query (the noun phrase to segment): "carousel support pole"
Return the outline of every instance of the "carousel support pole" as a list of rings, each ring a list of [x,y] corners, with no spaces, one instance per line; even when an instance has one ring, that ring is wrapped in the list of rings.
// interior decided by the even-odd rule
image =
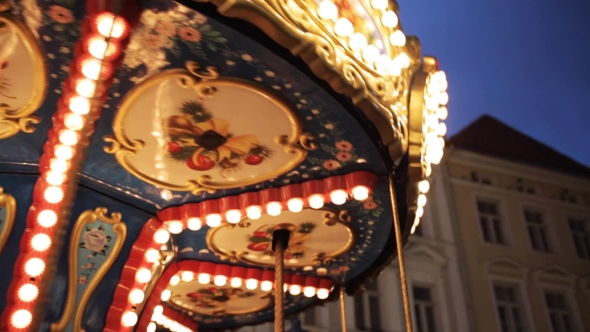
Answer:
[[[340,308],[341,318],[342,332],[347,332],[346,316],[345,305],[345,296],[344,287],[341,287],[340,292]]]
[[[284,253],[287,248],[291,232],[285,229],[281,229],[273,231],[272,247],[275,258],[275,307],[274,332],[284,332],[284,257]]]
[[[389,180],[390,193],[392,209],[392,213],[396,242],[396,246],[399,269],[400,280],[406,325],[406,332],[412,332],[412,325],[408,292],[405,266],[404,262],[402,240],[399,218],[397,211],[397,205],[395,191],[393,173]]]

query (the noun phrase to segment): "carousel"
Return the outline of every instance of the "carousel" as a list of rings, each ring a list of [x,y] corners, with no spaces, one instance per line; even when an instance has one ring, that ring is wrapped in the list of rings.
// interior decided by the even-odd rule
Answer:
[[[360,291],[398,257],[406,317],[410,322],[402,249],[423,214],[431,166],[443,158],[448,83],[435,58],[422,55],[418,39],[404,34],[399,21],[397,3],[386,0],[21,0],[0,0],[0,268],[0,331],[224,331],[274,320],[275,331],[284,332],[284,320],[304,310]]]

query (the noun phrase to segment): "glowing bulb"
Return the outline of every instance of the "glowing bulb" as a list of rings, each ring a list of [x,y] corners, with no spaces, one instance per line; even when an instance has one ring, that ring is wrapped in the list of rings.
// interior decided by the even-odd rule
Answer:
[[[109,56],[113,55],[116,51],[116,44],[108,43],[105,39],[101,38],[93,38],[88,45],[88,53],[94,57],[98,59],[104,59],[105,56]]]
[[[168,289],[164,289],[166,290],[162,291],[161,296],[161,300],[164,301],[168,301],[170,299],[171,295],[171,291]]]
[[[447,105],[447,104],[449,100],[449,96],[447,92],[443,92],[439,93],[437,100],[439,104],[444,106]]]
[[[271,281],[266,280],[261,282],[260,287],[262,291],[268,291],[272,290],[273,285],[272,281]]]
[[[170,331],[173,332],[177,332],[180,326],[181,325],[177,322],[175,321],[171,324],[170,329]]]
[[[325,0],[321,2],[319,6],[318,11],[319,16],[323,19],[330,19],[334,20],[337,18],[338,14],[338,9],[334,3],[329,0]]]
[[[162,228],[161,228],[157,230],[154,235],[154,241],[159,244],[162,244],[167,243],[170,238],[170,234],[166,229]]]
[[[65,129],[60,131],[59,137],[59,141],[63,144],[68,146],[72,146],[78,143],[78,134],[74,131],[69,129]]]
[[[19,288],[18,293],[18,297],[21,301],[26,302],[30,302],[36,299],[38,295],[39,292],[38,287],[32,284],[24,284]]]
[[[385,27],[391,28],[395,28],[398,24],[399,20],[398,21],[398,17],[394,11],[388,10],[383,15],[381,19],[382,23]]]
[[[134,312],[130,311],[126,311],[123,315],[121,321],[122,321],[122,325],[128,327],[135,326],[135,325],[137,322],[137,314]]]
[[[31,324],[32,320],[32,315],[30,311],[23,309],[19,309],[21,310],[17,310],[12,314],[11,319],[11,323],[15,328],[19,329],[23,329],[27,327]]]
[[[387,63],[386,68],[388,74],[393,76],[397,76],[401,75],[401,71],[402,69],[398,62],[392,60]]]
[[[141,269],[137,270],[135,278],[138,283],[146,283],[150,281],[152,277],[152,274],[150,270],[146,268],[139,268]]]
[[[283,292],[286,293],[289,289],[289,285],[285,283],[283,286]]]
[[[422,181],[418,183],[418,187],[420,192],[422,193],[426,193],[428,192],[430,188],[430,184],[428,180],[422,180]]]
[[[95,59],[91,59],[84,61],[81,70],[82,74],[87,78],[91,79],[92,80],[98,80],[100,77],[102,66],[100,61]]]
[[[355,32],[350,39],[349,44],[352,50],[361,50],[365,48],[366,47],[368,43],[366,38],[362,33],[358,32]]]
[[[311,208],[315,209],[319,209],[323,207],[324,205],[324,196],[320,194],[313,194],[308,197],[308,202]]]
[[[246,211],[247,217],[252,220],[256,220],[260,218],[262,214],[262,208],[261,206],[253,205],[248,207],[247,206]]]
[[[379,50],[375,45],[371,44],[364,48],[363,53],[363,59],[368,62],[374,62],[378,59],[380,54]]]
[[[445,120],[448,116],[448,110],[445,106],[441,106],[436,110],[436,114],[439,119],[441,120]]]
[[[55,204],[61,202],[64,196],[63,190],[59,187],[55,186],[50,186],[45,190],[44,194],[44,198],[48,203]]]
[[[167,319],[165,316],[161,315],[156,319],[156,323],[159,325],[162,325],[163,326]]]
[[[409,67],[411,62],[410,59],[406,53],[402,52],[396,58],[396,60],[399,66],[400,66],[403,68],[407,68]]]
[[[388,4],[388,0],[372,0],[371,3],[372,7],[378,10],[383,10],[387,8]]]
[[[147,250],[146,251],[144,257],[147,263],[154,263],[158,261],[160,258],[160,254],[158,250],[151,248]]]
[[[187,221],[187,225],[189,229],[193,231],[197,231],[201,229],[202,225],[202,221],[198,218],[194,217],[193,218],[189,218]]]
[[[329,290],[327,289],[318,289],[317,292],[317,297],[322,300],[327,299],[329,296]]]
[[[163,306],[161,305],[157,305],[154,309],[153,313],[159,316],[163,314]]]
[[[302,211],[304,203],[302,199],[300,198],[292,198],[287,201],[287,206],[289,210],[290,211],[296,213]]]
[[[242,279],[238,277],[233,277],[235,278],[231,278],[230,283],[231,287],[236,288],[241,287],[242,285]]]
[[[314,287],[308,286],[307,286],[303,288],[303,293],[305,297],[314,297],[316,295],[316,291]]]
[[[155,332],[157,328],[155,323],[154,322],[150,322],[147,329],[147,332]]]
[[[235,224],[239,222],[241,220],[242,216],[241,211],[237,209],[231,209],[227,211],[226,211],[225,215],[226,219],[229,223]]]
[[[418,198],[417,202],[418,206],[422,206],[422,207],[426,205],[427,200],[426,195],[422,194],[421,193],[418,197]]]
[[[80,115],[74,113],[70,113],[65,116],[64,123],[64,124],[68,129],[75,130],[81,130],[83,127],[85,122],[84,118]]]
[[[173,234],[178,234],[182,232],[183,228],[183,223],[180,221],[171,221],[167,223],[168,231]]]
[[[334,29],[335,33],[339,36],[351,36],[354,32],[354,28],[351,22],[347,18],[341,17],[336,22]]]
[[[355,199],[361,201],[368,199],[369,195],[369,188],[368,188],[364,186],[355,186],[352,190],[352,194],[354,198]]]
[[[74,152],[72,147],[70,146],[63,145],[59,144],[60,145],[57,145],[54,151],[55,156],[63,160],[68,160],[72,158]]]
[[[145,295],[143,291],[140,289],[134,288],[136,289],[132,289],[129,294],[129,302],[132,304],[139,304],[143,302],[144,300]]]
[[[439,122],[436,128],[436,133],[440,136],[444,136],[446,134],[447,130],[446,124],[442,122],[440,124]]]
[[[172,276],[169,282],[170,285],[174,286],[178,285],[180,281],[180,277],[177,275],[173,275],[175,276]]]
[[[217,227],[221,224],[222,220],[222,218],[220,214],[214,213],[206,216],[206,222],[209,227]]]
[[[67,171],[69,167],[69,163],[67,161],[57,158],[53,158],[50,162],[50,169],[53,171],[63,173]]]
[[[25,263],[24,268],[25,273],[31,277],[37,277],[41,275],[44,271],[45,267],[45,263],[42,259],[38,258],[31,258]]]
[[[37,216],[37,222],[38,222],[40,226],[47,228],[51,227],[55,225],[57,221],[57,215],[54,211],[50,210],[42,210]]]
[[[47,183],[48,183],[54,186],[58,186],[62,185],[65,181],[66,180],[66,176],[62,172],[48,171],[45,178]]]
[[[333,190],[330,194],[330,198],[332,202],[333,203],[337,205],[341,205],[345,203],[348,197],[348,195],[346,191],[341,189],[336,189],[338,190]]]
[[[416,210],[416,215],[419,219],[420,218],[423,216],[424,212],[424,208],[422,206],[418,206]]]
[[[96,89],[96,83],[93,81],[89,79],[79,79],[76,83],[75,91],[82,97],[91,98],[94,96]]]
[[[206,273],[200,273],[198,276],[198,282],[202,284],[209,284],[211,282],[211,278],[210,274]]]
[[[442,152],[445,146],[445,141],[443,137],[438,137],[438,138],[435,144],[433,145],[436,147]]]
[[[194,278],[194,273],[191,271],[184,271],[181,273],[181,277],[182,281],[187,282],[189,282],[193,280]]]
[[[254,279],[247,279],[245,285],[247,289],[252,290],[256,289],[258,286],[258,280]]]
[[[90,112],[91,104],[89,99],[81,96],[73,96],[69,101],[69,108],[71,112],[81,115],[85,115],[89,113]]]
[[[393,34],[390,35],[389,40],[392,46],[399,47],[403,47],[406,43],[406,37],[404,33],[400,30],[396,30]]]
[[[282,208],[282,206],[280,202],[275,202],[270,202],[266,204],[267,215],[276,216],[280,215]]]
[[[425,108],[430,111],[436,111],[439,106],[438,100],[437,100],[434,98],[425,98]],[[438,121],[437,122],[438,124]]]
[[[166,318],[166,320],[164,322],[163,326],[168,329],[170,329],[170,328],[172,325],[173,321],[170,319]]]
[[[301,292],[301,286],[297,285],[290,285],[289,289],[289,293],[294,296],[296,296],[300,294]]]
[[[46,234],[41,233],[34,235],[31,241],[31,245],[33,249],[37,251],[42,252],[46,250],[50,247],[52,242],[50,237]]]
[[[97,24],[97,29],[100,34],[105,37],[121,38],[125,32],[126,26],[124,19],[120,17],[115,17],[111,14],[104,14],[99,17]]]
[[[222,275],[218,275],[214,277],[214,284],[221,287],[222,286],[224,286],[227,282],[227,277]]]

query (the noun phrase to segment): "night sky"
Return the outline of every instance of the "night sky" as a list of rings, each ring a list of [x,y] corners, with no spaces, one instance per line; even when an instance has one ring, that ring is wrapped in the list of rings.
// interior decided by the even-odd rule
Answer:
[[[407,35],[416,35],[420,38],[424,54],[437,56],[449,82],[449,117],[446,122],[451,136],[482,114],[488,114],[590,167],[590,136],[586,128],[590,125],[590,0],[398,0],[400,7],[400,20]]]

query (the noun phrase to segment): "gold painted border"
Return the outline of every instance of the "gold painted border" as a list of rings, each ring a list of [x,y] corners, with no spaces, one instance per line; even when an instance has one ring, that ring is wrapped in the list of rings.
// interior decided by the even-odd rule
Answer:
[[[6,210],[6,215],[5,224],[2,229],[0,233],[0,253],[1,253],[11,233],[14,223],[16,212],[16,201],[12,195],[4,193],[4,189],[0,186],[0,207],[4,207]]]
[[[83,315],[88,301],[93,292],[118,256],[126,237],[126,226],[121,220],[121,214],[117,212],[111,213],[111,218],[106,215],[108,211],[106,207],[99,207],[94,210],[88,210],[82,213],[78,218],[71,234],[69,250],[69,267],[68,286],[65,307],[61,319],[56,323],[51,324],[50,330],[53,332],[62,331],[66,329],[73,315],[74,319],[72,325],[74,331],[85,331],[81,328]],[[92,224],[97,220],[99,220],[112,225],[113,230],[118,236],[110,254],[105,260],[104,264],[97,270],[93,279],[89,282],[87,287],[84,291],[76,308],[74,308],[75,303],[77,279],[77,266],[79,239],[81,233],[86,225]]]
[[[4,23],[7,27],[15,32],[20,40],[24,45],[32,59],[35,72],[35,79],[33,91],[29,101],[26,105],[17,110],[12,110],[7,107],[0,106],[0,124],[9,128],[0,132],[0,140],[14,136],[20,131],[27,133],[32,133],[36,129],[29,124],[38,124],[41,120],[40,118],[32,115],[43,103],[47,90],[47,72],[43,52],[38,42],[27,26],[14,18],[12,15],[7,12],[10,8],[8,2],[0,3],[0,23]]]
[[[243,315],[248,314],[262,310],[267,308],[271,306],[274,302],[274,297],[272,296],[273,292],[272,290],[260,296],[261,300],[262,299],[268,298],[268,303],[263,306],[257,307],[251,309],[234,312],[230,314],[210,314],[210,315],[198,312],[191,309],[185,306],[175,303],[171,300],[167,301],[168,304],[174,308],[184,311],[193,313],[199,315],[209,317],[221,317]],[[215,286],[218,287],[220,286]]]
[[[113,125],[114,136],[105,136],[104,141],[113,145],[103,148],[106,153],[113,154],[122,167],[140,179],[155,186],[177,191],[191,191],[194,195],[204,191],[211,193],[218,189],[225,189],[241,187],[265,181],[274,178],[291,170],[306,158],[308,150],[314,150],[318,145],[311,141],[315,138],[311,134],[302,132],[302,123],[288,103],[278,96],[273,91],[253,82],[235,78],[220,77],[217,69],[208,66],[203,72],[198,63],[190,61],[186,63],[187,69],[172,69],[164,71],[143,82],[133,89],[123,100],[115,117]],[[194,89],[199,96],[209,97],[215,94],[216,90],[215,86],[225,85],[243,87],[271,100],[281,108],[288,117],[291,123],[292,130],[291,134],[276,138],[276,143],[283,147],[284,152],[293,156],[290,162],[272,172],[251,179],[227,183],[210,181],[210,177],[204,174],[196,179],[187,181],[186,185],[176,185],[155,179],[140,171],[127,161],[127,157],[133,156],[144,147],[145,142],[128,138],[124,132],[124,127],[123,123],[127,112],[134,103],[149,89],[170,80],[176,80],[181,87]]]
[[[342,210],[338,211],[326,208],[320,209],[303,209],[305,210],[324,211],[322,221],[326,226],[331,226],[337,223],[342,225],[349,231],[349,238],[347,244],[341,249],[330,254],[321,253],[317,253],[312,262],[311,266],[316,266],[322,264],[328,264],[333,261],[336,257],[350,250],[356,241],[356,235],[354,231],[349,225],[352,219],[346,210]],[[233,228],[237,226],[243,228],[251,227],[252,223],[247,218],[237,224],[232,224],[226,223],[218,227],[211,228],[206,235],[206,243],[209,249],[214,253],[219,256],[221,260],[228,260],[233,263],[240,262],[256,266],[267,267],[274,267],[274,263],[265,264],[252,261],[245,257],[250,253],[247,251],[237,252],[231,251],[227,253],[223,251],[213,243],[213,237],[221,228]],[[291,265],[285,268],[298,268],[308,266],[311,264],[297,264]],[[281,219],[281,216],[276,217]]]

